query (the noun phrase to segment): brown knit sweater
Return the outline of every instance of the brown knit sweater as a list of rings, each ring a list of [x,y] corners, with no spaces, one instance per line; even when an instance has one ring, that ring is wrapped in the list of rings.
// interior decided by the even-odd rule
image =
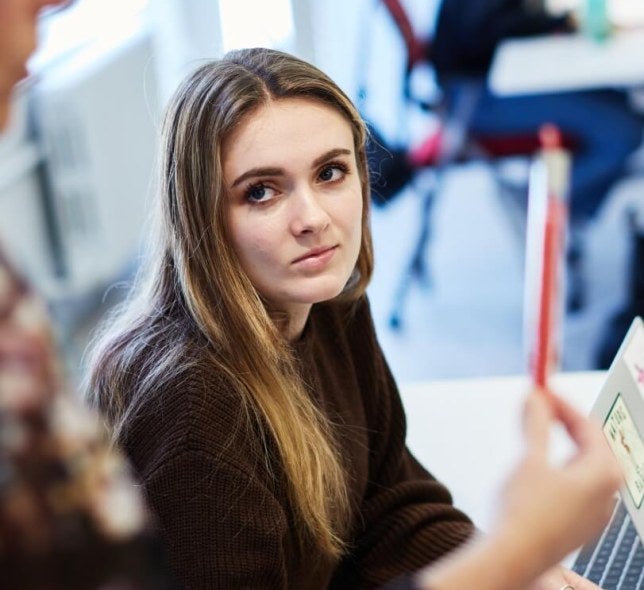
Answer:
[[[405,446],[405,420],[398,391],[377,342],[368,304],[365,298],[350,317],[326,305],[315,305],[297,349],[302,371],[321,407],[334,423],[349,474],[350,492],[355,510],[348,555],[335,567],[321,562],[313,551],[298,551],[292,515],[280,477],[268,473],[271,460],[258,454],[254,430],[245,428],[238,395],[227,386],[224,378],[204,364],[168,385],[159,397],[130,419],[121,441],[143,481],[151,506],[158,516],[172,568],[187,590],[239,589],[374,588],[405,572],[413,571],[451,550],[470,535],[473,527],[467,518],[452,506],[449,492],[420,466]]]

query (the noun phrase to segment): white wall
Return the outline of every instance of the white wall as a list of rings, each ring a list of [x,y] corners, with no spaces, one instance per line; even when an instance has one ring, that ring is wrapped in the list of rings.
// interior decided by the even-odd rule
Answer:
[[[219,57],[223,51],[219,5],[217,1],[191,0],[150,0],[148,9],[153,31],[158,70],[159,88],[161,103],[165,104],[178,84],[202,59]]]

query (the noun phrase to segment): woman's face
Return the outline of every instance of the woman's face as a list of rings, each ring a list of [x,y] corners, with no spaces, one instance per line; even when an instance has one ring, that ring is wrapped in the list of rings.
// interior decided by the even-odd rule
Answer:
[[[361,243],[362,203],[362,187],[358,172],[352,129],[346,119],[334,109],[314,100],[291,98],[272,101],[247,117],[223,144],[224,182],[228,200],[230,229],[234,248],[243,268],[258,291],[269,303],[272,309],[286,312],[292,320],[305,320],[312,304],[333,298],[342,291],[355,266]]]
[[[0,0],[0,132],[4,127],[8,120],[11,92],[16,83],[26,75],[26,62],[36,47],[36,28],[38,11],[46,6],[61,5],[67,3],[62,0]]]

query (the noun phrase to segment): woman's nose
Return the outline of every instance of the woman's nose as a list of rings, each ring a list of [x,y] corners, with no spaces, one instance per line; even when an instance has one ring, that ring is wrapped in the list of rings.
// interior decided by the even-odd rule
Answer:
[[[323,230],[329,223],[329,217],[322,200],[323,196],[318,195],[311,187],[297,189],[293,195],[292,206],[291,229],[295,235],[299,235],[309,233],[316,233]]]

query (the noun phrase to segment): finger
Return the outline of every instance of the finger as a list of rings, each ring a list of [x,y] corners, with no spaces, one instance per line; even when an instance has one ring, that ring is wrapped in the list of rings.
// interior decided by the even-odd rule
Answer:
[[[571,438],[580,452],[569,461],[568,466],[578,465],[577,475],[585,480],[592,479],[602,482],[602,488],[609,494],[623,484],[623,473],[598,421],[591,417],[586,417],[569,404],[557,396],[552,398],[557,418],[566,428]]]
[[[595,584],[589,580],[581,576],[572,570],[564,569],[566,582],[575,588],[575,590],[600,590],[600,587]]]
[[[600,434],[596,421],[584,415],[558,395],[551,392],[548,397],[556,419],[562,424],[576,445],[582,449],[596,445]]]
[[[523,417],[524,435],[528,448],[528,452],[532,454],[547,455],[548,439],[552,416],[548,403],[540,393],[531,393],[525,400]]]

